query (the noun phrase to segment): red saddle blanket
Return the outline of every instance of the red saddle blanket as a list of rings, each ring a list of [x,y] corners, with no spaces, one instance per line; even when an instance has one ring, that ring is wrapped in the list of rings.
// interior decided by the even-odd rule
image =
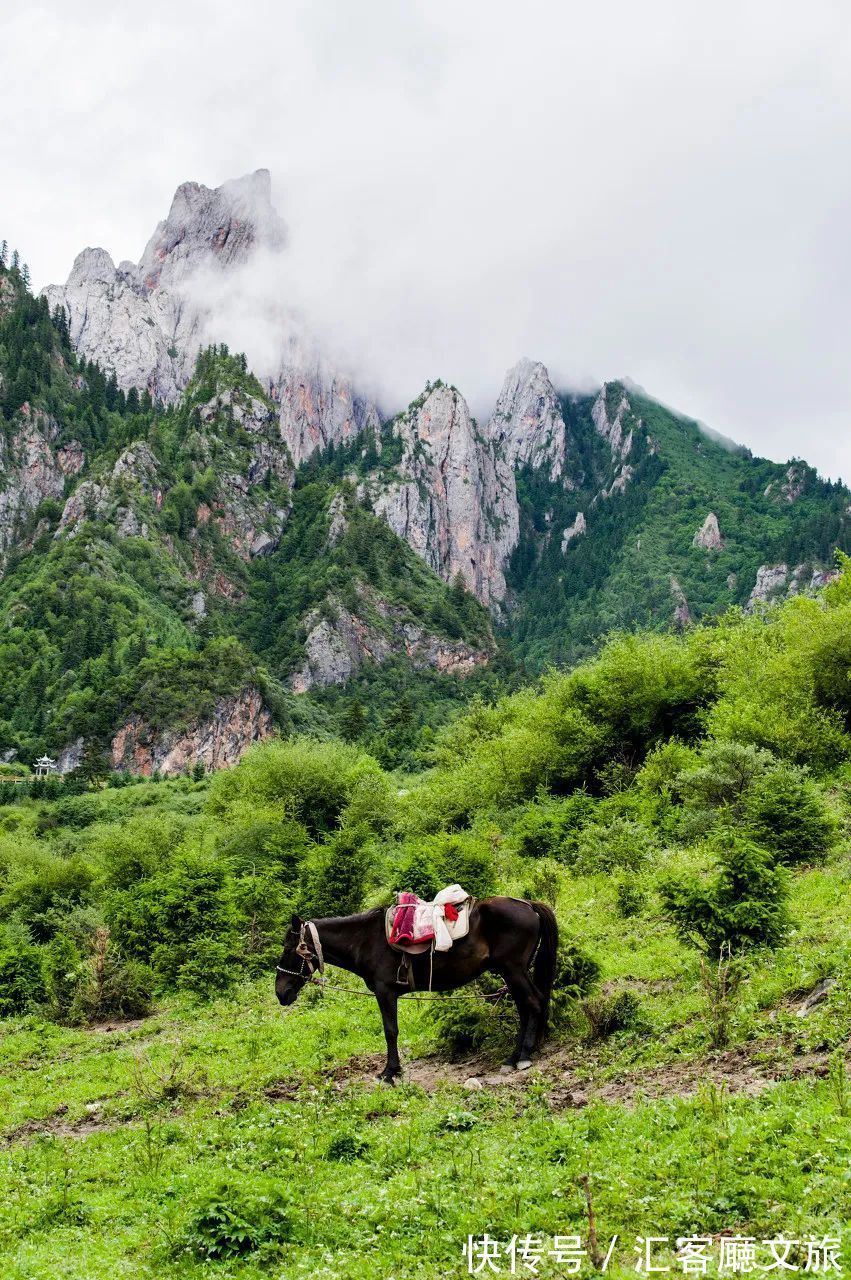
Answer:
[[[389,942],[393,945],[407,946],[433,940],[435,936],[431,923],[425,923],[418,929],[417,916],[417,907],[428,905],[415,894],[410,892],[399,892],[398,903],[389,936]],[[453,904],[447,903],[444,908],[445,919],[451,922],[458,920],[459,912]],[[426,915],[423,920],[430,921],[430,917]]]

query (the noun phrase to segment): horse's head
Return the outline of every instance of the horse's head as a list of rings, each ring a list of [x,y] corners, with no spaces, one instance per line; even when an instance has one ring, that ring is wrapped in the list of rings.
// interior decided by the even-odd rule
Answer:
[[[284,1006],[289,1006],[296,1000],[302,988],[311,977],[317,966],[306,940],[306,925],[298,915],[293,915],[290,926],[285,938],[284,948],[277,966],[275,990],[279,1002]]]

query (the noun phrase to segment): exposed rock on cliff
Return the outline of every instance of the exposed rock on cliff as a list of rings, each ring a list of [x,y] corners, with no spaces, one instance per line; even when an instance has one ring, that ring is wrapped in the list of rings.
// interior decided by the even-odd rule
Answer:
[[[280,407],[280,434],[289,446],[295,464],[299,465],[317,448],[321,449],[332,443],[339,444],[347,442],[367,429],[380,430],[379,413],[372,402],[356,393],[351,382],[344,376],[333,370],[317,351],[304,349],[298,353],[290,352],[274,377],[267,380],[269,393]]]
[[[396,655],[403,654],[417,667],[464,675],[489,662],[490,652],[483,648],[477,649],[462,641],[453,641],[436,635],[408,619],[372,592],[363,591],[363,617],[351,612],[338,599],[330,598],[321,612],[316,610],[304,621],[309,633],[305,642],[306,658],[303,668],[290,679],[290,687],[297,693],[304,693],[313,687],[343,684],[367,662],[379,664]]]
[[[675,606],[672,617],[672,623],[679,628],[684,628],[692,622],[692,617],[687,599],[677,578],[672,575],[670,579],[670,590],[675,602]]]
[[[88,248],[78,255],[65,286],[50,285],[44,292],[51,310],[59,305],[67,316],[72,341],[79,352],[115,373],[121,388],[147,388],[155,397],[171,403],[188,383],[200,346],[221,340],[220,313],[228,309],[221,296],[229,281],[259,254],[275,254],[284,251],[285,227],[272,205],[270,174],[262,169],[213,189],[191,181],[181,185],[175,195],[167,218],[158,225],[138,264],[123,262],[117,266],[103,248]],[[317,446],[342,440],[378,422],[378,412],[368,399],[357,394],[347,377],[330,368],[293,314],[280,306],[280,354],[263,373],[280,410],[280,432],[298,463]]]
[[[485,605],[497,605],[505,593],[504,566],[518,539],[519,517],[514,471],[491,442],[478,433],[464,398],[454,390],[441,385],[394,422],[394,431],[403,443],[403,457],[398,469],[399,480],[374,495],[374,507],[397,533],[447,582],[460,574],[469,590]]]
[[[697,548],[702,548],[708,550],[719,550],[723,548],[723,543],[717,517],[714,512],[709,512],[706,517],[700,529],[695,533],[692,545]]]
[[[200,761],[209,771],[234,765],[252,744],[269,736],[272,731],[272,719],[257,688],[249,688],[238,694],[219,699],[211,716],[186,729],[153,734],[143,720],[134,716],[113,736],[111,747],[112,767],[149,777],[156,770],[165,775],[182,773]]]
[[[544,364],[523,358],[507,374],[487,430],[507,462],[515,466],[525,464],[546,469],[552,481],[561,477],[565,465],[566,431],[558,398]]]
[[[624,460],[630,453],[632,446],[632,432],[625,424],[625,419],[630,410],[630,404],[625,392],[621,391],[613,414],[609,404],[609,389],[605,382],[594,403],[591,414],[595,430],[608,442],[614,459]]]
[[[566,527],[563,531],[561,543],[561,553],[565,554],[568,546],[573,539],[586,533],[587,529],[586,519],[583,512],[579,511],[570,526]]]
[[[5,553],[14,541],[24,521],[32,515],[45,498],[60,498],[64,490],[66,478],[77,473],[83,465],[82,449],[76,442],[56,451],[55,444],[59,429],[55,421],[40,410],[32,410],[25,404],[9,438],[0,432],[0,476],[3,480],[0,495],[0,564],[5,558]]]
[[[816,591],[840,577],[840,571],[815,568],[810,564],[799,564],[791,569],[785,564],[759,566],[756,581],[745,607],[746,611],[751,612],[757,605],[784,597]]]

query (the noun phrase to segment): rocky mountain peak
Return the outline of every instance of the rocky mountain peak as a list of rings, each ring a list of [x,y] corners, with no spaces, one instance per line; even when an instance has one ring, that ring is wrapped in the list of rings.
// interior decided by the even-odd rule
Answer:
[[[196,182],[184,182],[176,191],[167,218],[159,223],[138,264],[123,261],[117,268],[106,249],[86,249],[78,256],[64,286],[51,285],[44,292],[51,311],[58,306],[65,312],[73,345],[87,359],[114,373],[121,389],[147,389],[159,400],[174,402],[190,380],[198,351],[209,343],[222,341],[220,312],[209,304],[208,274],[238,272],[259,252],[282,253],[286,244],[285,226],[272,204],[270,172],[264,168],[212,189]],[[338,443],[379,422],[377,408],[319,350],[300,319],[288,312],[283,301],[280,310],[280,358],[262,373],[279,408],[280,434],[297,462],[330,442]]]
[[[262,169],[212,189],[196,182],[185,182],[177,189],[167,218],[159,224],[144,252],[138,268],[138,275],[144,288],[148,290],[167,284],[173,285],[200,265],[216,265],[223,268],[245,262],[255,248],[282,249],[286,238],[284,224],[273,207],[271,199],[271,178],[268,170]]]
[[[497,605],[505,593],[504,566],[518,539],[519,517],[513,468],[488,439],[478,431],[465,399],[454,389],[441,384],[429,390],[394,422],[394,432],[402,440],[403,452],[397,479],[374,496],[375,509],[446,582],[460,575],[468,589],[485,605]]]
[[[543,363],[523,358],[508,371],[488,426],[488,432],[500,448],[507,461],[515,466],[525,464],[547,469],[552,480],[558,479],[563,472],[565,457],[565,428],[558,397]]]

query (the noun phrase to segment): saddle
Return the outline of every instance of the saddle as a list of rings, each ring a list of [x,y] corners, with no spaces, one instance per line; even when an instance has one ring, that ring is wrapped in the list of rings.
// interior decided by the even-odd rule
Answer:
[[[471,896],[457,883],[444,888],[431,902],[424,901],[414,894],[406,891],[397,893],[397,903],[386,910],[385,921],[387,942],[393,949],[412,955],[421,954],[427,951],[448,951],[454,942],[466,936],[469,930],[469,915],[472,902]]]

